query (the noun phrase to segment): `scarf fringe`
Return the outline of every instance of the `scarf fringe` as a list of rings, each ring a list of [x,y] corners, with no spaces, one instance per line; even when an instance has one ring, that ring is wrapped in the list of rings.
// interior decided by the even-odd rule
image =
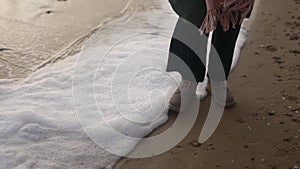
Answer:
[[[212,9],[207,11],[207,14],[200,28],[200,32],[203,33],[208,33],[216,29],[218,24],[219,23],[220,23],[224,31],[229,31],[231,25],[233,29],[237,27],[235,26],[242,23],[243,19],[245,19],[251,11],[254,3],[254,0],[226,0],[224,6],[223,6],[216,9]]]

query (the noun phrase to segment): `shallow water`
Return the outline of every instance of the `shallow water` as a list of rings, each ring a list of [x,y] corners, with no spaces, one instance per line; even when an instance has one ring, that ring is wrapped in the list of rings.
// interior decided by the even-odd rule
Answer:
[[[42,64],[50,59],[59,55],[61,51],[66,49],[71,44],[79,38],[90,32],[94,28],[96,27],[109,17],[119,15],[129,1],[127,0],[88,0],[84,1],[78,0],[55,1],[51,0],[20,0],[16,1],[6,0],[1,0],[0,11],[0,49],[6,48],[7,50],[0,51],[0,79],[17,78],[25,78],[34,71]]]

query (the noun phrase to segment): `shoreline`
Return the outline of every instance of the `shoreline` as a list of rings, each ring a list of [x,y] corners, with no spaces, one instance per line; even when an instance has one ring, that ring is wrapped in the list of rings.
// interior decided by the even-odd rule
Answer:
[[[38,66],[37,67],[33,72],[38,70],[50,64],[63,60],[67,57],[73,56],[79,53],[87,40],[104,26],[117,19],[124,16],[125,15],[129,15],[138,12],[151,9],[139,8],[139,6],[140,0],[128,0],[127,4],[125,6],[119,14],[109,17],[102,21],[99,25],[95,27],[85,34],[79,37],[74,41],[68,45],[65,49],[62,50],[57,54]],[[152,2],[150,6],[154,6]],[[148,5],[142,4],[146,6]]]

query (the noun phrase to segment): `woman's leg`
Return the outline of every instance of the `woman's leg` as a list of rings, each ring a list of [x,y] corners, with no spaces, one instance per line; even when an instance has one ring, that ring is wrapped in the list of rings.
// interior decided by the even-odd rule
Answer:
[[[223,81],[228,80],[229,72],[230,74],[230,69],[232,64],[233,56],[237,39],[239,34],[240,29],[240,25],[236,26],[236,28],[233,28],[225,32],[223,31],[222,26],[218,25],[216,30],[214,31],[212,39],[212,44],[213,46],[216,50],[219,56],[218,57],[214,55],[210,55],[209,64],[208,68],[209,72],[214,72],[209,70],[214,69],[214,65],[218,65],[218,59],[220,59],[221,63],[222,63],[225,75],[225,80],[223,75],[218,75],[210,76],[210,80],[218,82],[219,81]]]
[[[182,61],[183,61],[186,66],[192,71],[194,77],[197,82],[202,82],[204,79],[205,74],[206,70],[205,66],[206,60],[205,55],[207,48],[206,50],[207,41],[206,43],[202,43],[203,45],[200,44],[199,39],[197,36],[200,36],[197,28],[194,32],[191,32],[192,36],[196,37],[195,38],[195,43],[199,44],[199,48],[204,51],[198,52],[202,54],[202,56],[198,56],[188,45],[181,41],[177,39],[173,38],[171,39],[170,48],[170,53],[168,63],[167,71],[178,71],[181,73],[183,80],[192,80],[187,77],[188,75],[185,75],[183,70],[180,69],[178,61],[175,60],[179,58]]]
[[[212,44],[218,54],[219,55],[212,54],[212,52],[211,51],[209,62],[208,70],[208,74],[210,75],[211,71],[212,72],[216,74],[210,76],[209,77],[210,81],[213,85],[215,88],[216,95],[214,96],[216,100],[217,101],[221,103],[225,103],[225,108],[229,108],[234,107],[236,103],[234,98],[229,89],[230,88],[225,88],[226,84],[225,81],[227,81],[231,66],[233,58],[234,51],[237,39],[239,34],[240,28],[238,25],[235,29],[231,29],[225,32],[223,30],[221,26],[217,26],[217,29],[214,31],[212,39]],[[218,96],[218,91],[223,91],[226,89],[227,93],[225,98]],[[218,69],[218,72],[216,73],[216,69]],[[220,66],[220,60],[222,64]]]
[[[189,98],[195,96],[197,84],[197,82],[201,82],[204,80],[206,70],[205,66],[206,62],[207,38],[207,35],[200,35],[199,28],[206,14],[206,7],[205,0],[194,0],[201,3],[201,5],[195,7],[199,8],[190,14],[185,16],[184,20],[179,18],[171,40],[169,58],[167,67],[167,71],[178,71],[182,76],[183,80],[178,88],[170,100],[169,104],[170,110],[178,112],[185,109],[185,107],[181,108],[181,105],[185,105],[188,106]],[[184,69],[182,72],[180,66],[175,63],[178,58],[191,70],[194,77],[194,79],[189,79],[190,74],[185,75]],[[175,38],[177,34],[182,35],[188,39],[192,41],[192,45],[188,45],[180,40]],[[193,46],[195,51],[195,47],[197,52],[193,51],[190,47]],[[182,97],[185,102],[181,103]],[[197,81],[195,82],[191,82],[195,79]]]
[[[175,59],[174,55],[183,61],[189,68],[192,72],[197,82],[202,82],[204,79],[206,70],[205,65],[206,61],[207,39],[207,37],[203,37],[202,38],[200,33],[198,29],[199,29],[206,15],[206,4],[205,0],[196,0],[198,5],[193,11],[189,11],[187,15],[182,19],[178,19],[171,41],[169,50],[170,52],[169,58],[168,60],[167,71],[179,71],[182,75],[184,80],[189,80],[184,78],[184,74],[178,70]],[[173,38],[177,34],[187,34],[184,36],[191,38],[194,43],[198,45],[200,50],[201,56],[199,56],[191,49],[189,45],[185,44],[179,39]],[[184,26],[184,30],[189,30],[185,32],[182,32]],[[186,24],[187,21],[192,24]],[[191,25],[195,25],[192,28]],[[202,35],[203,36],[208,36],[206,35]]]

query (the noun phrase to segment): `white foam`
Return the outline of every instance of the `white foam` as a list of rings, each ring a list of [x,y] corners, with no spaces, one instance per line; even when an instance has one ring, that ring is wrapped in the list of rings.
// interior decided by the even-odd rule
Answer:
[[[164,17],[173,13],[167,3],[163,1],[162,8],[152,13],[129,16],[113,22],[97,32],[88,42],[78,56],[71,57],[35,72],[27,79],[16,84],[12,81],[0,81],[0,102],[1,106],[0,113],[0,168],[91,168],[112,167],[120,157],[108,153],[91,141],[82,129],[74,109],[72,84],[82,84],[81,97],[86,105],[98,105],[92,110],[96,116],[88,116],[88,114],[82,114],[83,120],[87,122],[91,130],[96,129],[95,135],[102,138],[106,138],[110,143],[106,148],[113,149],[125,154],[131,151],[140,139],[131,142],[118,139],[108,133],[101,120],[95,118],[100,112],[110,124],[123,133],[130,136],[143,137],[167,120],[167,112],[166,103],[176,88],[180,78],[177,73],[169,75],[164,72],[167,61],[167,53],[171,35],[175,25],[176,17]],[[111,83],[119,84],[112,89],[118,93],[124,89],[122,85],[123,80],[127,81],[129,99],[112,98]],[[119,110],[123,116],[136,121],[149,121],[143,124],[130,122],[118,114]],[[116,40],[126,35],[136,35],[115,44]],[[95,79],[95,87],[91,91],[89,79]],[[206,95],[203,85],[199,85],[201,95]],[[75,107],[81,107],[83,103],[75,101]],[[102,59],[104,55],[111,46],[115,47]],[[237,62],[239,52],[238,48],[235,57]],[[90,94],[95,94],[94,98],[90,100]],[[151,66],[151,69],[144,69]]]

